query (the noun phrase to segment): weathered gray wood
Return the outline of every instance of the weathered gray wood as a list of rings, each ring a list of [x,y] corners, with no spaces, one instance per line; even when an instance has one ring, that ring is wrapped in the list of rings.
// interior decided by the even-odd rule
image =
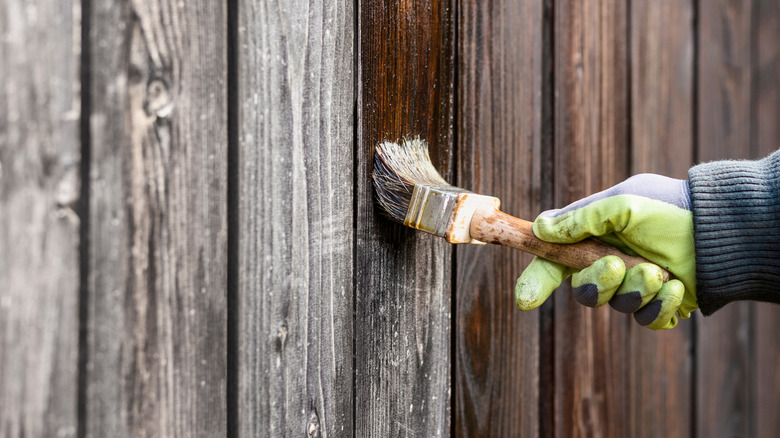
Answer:
[[[625,2],[603,2],[572,0],[558,0],[555,4],[555,205],[562,206],[619,182],[628,176],[628,115],[629,105],[627,20],[628,14]],[[628,324],[636,324],[629,316],[616,312],[607,306],[599,309],[589,309],[572,300],[570,287],[566,286],[554,293],[554,362],[553,411],[541,412],[554,418],[544,422],[552,428],[550,435],[562,437],[597,436],[629,436],[629,418],[628,365],[625,356],[628,346]]]
[[[353,1],[290,2],[282,0],[238,1],[238,170],[238,259],[238,431],[241,436],[352,436],[353,420],[353,185],[353,49]]]
[[[755,20],[752,27],[753,35],[753,84],[752,117],[753,125],[751,131],[752,154],[756,157],[765,157],[780,147],[780,44],[780,4],[774,0],[758,0],[754,7],[753,16]],[[755,370],[752,370],[752,383],[756,388],[754,402],[756,421],[755,437],[773,437],[780,436],[780,417],[777,413],[777,408],[780,404],[780,344],[777,339],[777,335],[780,331],[780,306],[758,302],[755,306],[754,339],[755,349]]]
[[[79,263],[79,220],[77,209],[80,196],[79,74],[81,18],[78,1],[42,0],[31,1],[10,0],[0,2],[0,184],[0,437],[68,437],[76,435],[77,419]]]
[[[451,176],[453,101],[453,6],[450,0],[415,2],[389,1],[361,3],[358,29],[359,53],[357,151],[357,222],[355,344],[355,437],[415,436],[420,437],[449,436],[450,418],[450,341],[451,247],[444,239],[421,233],[391,222],[379,214],[374,202],[370,176],[375,145],[382,140],[397,140],[404,136],[418,136],[431,142],[433,162],[446,178]]]
[[[693,164],[694,148],[694,113],[693,109],[694,85],[694,6],[692,1],[670,1],[636,0],[631,3],[631,144],[632,173],[652,172],[687,180],[687,170]],[[630,348],[625,356],[629,364],[629,400],[631,416],[629,437],[691,437],[693,415],[691,402],[693,373],[692,320],[681,320],[674,330],[655,332],[632,322],[630,326]]]
[[[502,201],[502,210],[522,218],[532,219],[541,211],[542,175],[542,82],[551,78],[543,76],[543,6],[541,2],[516,2],[506,1],[484,2],[459,1],[458,82],[458,112],[457,185],[474,191],[499,197]],[[523,252],[493,245],[482,246],[462,245],[456,247],[455,316],[455,374],[454,427],[456,436],[535,436],[539,434],[539,311],[521,313],[513,303],[515,281],[532,257]]]
[[[701,162],[729,158],[750,158],[751,102],[751,53],[752,1],[733,2],[728,0],[715,0],[699,2],[698,102],[698,132],[697,159]],[[752,303],[742,302],[729,305],[708,318],[697,317],[696,371],[696,431],[699,436],[753,436],[755,418],[750,404],[755,388],[751,386],[753,353],[751,345]]]
[[[88,342],[86,436],[224,436],[226,432],[226,246],[227,226],[226,201],[227,154],[226,49],[226,5],[218,1],[132,1],[95,0],[90,2],[91,142]]]

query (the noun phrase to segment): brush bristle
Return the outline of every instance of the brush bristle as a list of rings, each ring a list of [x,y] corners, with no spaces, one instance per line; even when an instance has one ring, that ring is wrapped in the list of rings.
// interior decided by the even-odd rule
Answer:
[[[385,214],[393,220],[403,224],[408,210],[415,184],[421,184],[429,186],[449,186],[432,164],[429,154],[428,143],[418,138],[409,140],[404,139],[400,145],[394,142],[383,142],[377,146],[375,156],[373,178],[378,202]]]

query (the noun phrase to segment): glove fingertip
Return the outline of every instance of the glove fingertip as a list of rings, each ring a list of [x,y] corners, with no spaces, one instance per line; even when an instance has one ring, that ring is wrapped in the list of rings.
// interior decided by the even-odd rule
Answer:
[[[518,308],[523,311],[533,310],[545,302],[553,292],[557,286],[540,281],[532,276],[525,276],[521,275],[516,284],[515,291],[515,303]]]
[[[533,224],[533,230],[536,236],[542,240],[555,243],[575,243],[595,235],[601,235],[605,233],[593,228],[595,227],[588,217],[589,210],[585,209],[566,211],[555,216],[538,216]]]
[[[624,293],[616,293],[609,302],[610,306],[618,312],[629,314],[634,312],[642,306],[642,300],[643,300],[641,292],[637,290],[638,291],[631,291]]]
[[[661,300],[657,300],[649,303],[635,312],[634,313],[634,318],[637,323],[645,327],[649,326],[657,319],[662,308],[662,304],[663,304]]]
[[[536,236],[540,239],[548,242],[561,243],[572,243],[581,240],[572,235],[572,231],[570,226],[568,226],[569,221],[567,216],[550,217],[538,216],[533,225],[533,230]]]
[[[616,310],[623,313],[634,313],[653,299],[659,291],[663,284],[663,280],[661,268],[654,264],[650,263],[642,263],[627,270],[624,280],[617,292],[610,301],[610,305]]]
[[[598,260],[590,266],[575,274],[572,281],[572,293],[574,298],[580,303],[589,307],[599,307],[610,301],[623,280],[625,273],[625,264],[619,257],[610,255]]]
[[[569,268],[541,258],[536,257],[524,271],[518,279],[515,288],[515,304],[519,309],[524,311],[536,308],[546,301],[553,292],[570,273]]]
[[[636,322],[645,327],[654,330],[670,329],[676,327],[678,320],[678,310],[682,301],[685,290],[683,284],[678,280],[671,280],[664,284],[655,299],[645,306],[636,311],[634,315]]]

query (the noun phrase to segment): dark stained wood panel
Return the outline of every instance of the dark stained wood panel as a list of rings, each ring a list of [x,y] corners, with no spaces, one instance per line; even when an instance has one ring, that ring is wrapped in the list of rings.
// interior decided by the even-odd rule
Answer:
[[[386,0],[360,3],[358,27],[357,165],[356,182],[357,191],[355,325],[355,435],[363,437],[410,436],[450,436],[450,341],[451,247],[445,240],[400,226],[380,215],[374,202],[370,176],[375,145],[380,141],[419,136],[431,143],[433,161],[445,177],[450,179],[452,169],[454,18],[453,5],[448,1],[411,2]]]
[[[354,99],[353,70],[353,1],[317,1],[305,3],[269,0],[253,1],[238,1],[238,97],[238,180],[238,225],[237,374],[237,431],[240,436],[353,436],[353,181],[353,121]]]
[[[765,157],[780,148],[780,45],[780,3],[772,0],[758,0],[753,10],[753,84],[751,145],[752,143],[754,157]],[[774,437],[780,435],[780,418],[777,414],[777,406],[780,406],[780,344],[777,339],[777,333],[780,333],[780,306],[766,303],[756,303],[755,308],[755,321],[754,325],[755,343],[755,368],[752,372],[753,379],[750,383],[756,387],[754,403],[756,420],[755,437]]]
[[[693,165],[694,153],[693,135],[694,117],[694,11],[693,0],[675,2],[644,0],[637,0],[631,3],[630,17],[631,49],[631,169],[633,173],[650,172],[687,180],[687,171]]]
[[[631,54],[631,170],[633,174],[647,172],[685,179],[694,157],[694,6],[692,1],[673,2],[648,0],[640,0],[631,2],[630,14]],[[676,328],[666,331],[651,331],[634,323],[630,324],[630,347],[626,355],[630,367],[628,388],[631,420],[629,437],[690,437],[692,432],[693,408],[692,400],[693,356],[692,320],[681,320]]]
[[[774,304],[758,303],[756,307],[755,332],[755,367],[752,371],[754,375],[751,385],[755,385],[755,397],[754,401],[756,422],[755,437],[776,437],[780,431],[780,419],[775,408],[780,402],[780,353],[777,346],[777,341],[773,334],[780,332],[780,311]]]
[[[95,0],[90,2],[90,126],[91,140],[88,327],[86,417],[84,426],[87,436],[224,436],[226,429],[226,300],[227,173],[226,10],[224,3],[207,1],[132,1]]]
[[[474,191],[499,197],[502,201],[502,210],[519,217],[533,219],[540,211],[542,187],[542,82],[549,79],[543,76],[543,6],[541,2],[479,1],[463,0],[458,5],[459,17],[457,113],[458,138],[457,155],[457,185]],[[463,245],[456,247],[455,316],[455,394],[453,418],[456,436],[534,436],[539,434],[539,311],[521,313],[514,304],[514,287],[516,279],[530,260],[530,256],[517,250],[491,245],[483,246]]]
[[[752,33],[752,63],[753,67],[751,89],[752,89],[751,126],[751,152],[754,157],[759,158],[767,156],[780,148],[780,48],[777,43],[780,39],[780,3],[773,0],[756,0],[753,8]]]
[[[80,159],[79,121],[81,110],[79,76],[81,19],[78,1],[43,0],[29,1],[0,1],[0,197],[0,437],[75,437],[77,432],[79,301]]]
[[[751,158],[751,100],[752,64],[751,53],[752,1],[736,2],[725,0],[699,2],[698,45],[698,130],[697,159],[701,162],[731,158]],[[696,367],[696,431],[699,436],[754,436],[754,413],[750,404],[754,389],[749,386],[753,366],[752,321],[754,312],[752,303],[731,303],[707,319],[697,314]]]
[[[554,45],[554,85],[555,205],[561,206],[620,182],[628,176],[628,150],[629,104],[627,23],[628,13],[624,2],[607,2],[560,0],[555,2]],[[553,410],[542,415],[552,415],[552,420],[543,420],[551,435],[561,437],[600,436],[629,436],[629,407],[627,355],[630,317],[606,307],[593,310],[575,302],[567,285],[554,292],[553,341],[554,363],[544,365],[554,367],[552,394],[541,394],[553,399]]]

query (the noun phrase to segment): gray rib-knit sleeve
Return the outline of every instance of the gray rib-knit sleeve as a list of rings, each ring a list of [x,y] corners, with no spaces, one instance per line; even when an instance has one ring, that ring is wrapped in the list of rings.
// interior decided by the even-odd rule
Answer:
[[[706,316],[730,302],[740,300],[754,300],[780,303],[780,150],[763,160],[755,161],[721,161],[698,165],[689,170],[689,180],[693,212],[696,259],[697,296],[699,307]]]

